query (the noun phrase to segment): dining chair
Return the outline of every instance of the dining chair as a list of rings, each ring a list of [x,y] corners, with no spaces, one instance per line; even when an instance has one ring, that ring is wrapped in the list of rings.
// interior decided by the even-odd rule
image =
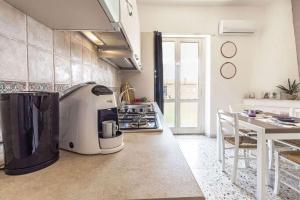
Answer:
[[[287,161],[288,162],[294,165],[299,169],[300,163],[300,151],[298,150],[294,151],[290,150],[291,151],[276,151],[275,154],[275,177],[274,188],[274,192],[277,196],[279,194],[279,190],[280,186],[281,183],[291,188],[297,192],[300,193],[300,189],[298,188],[296,188],[287,182],[281,179],[281,172],[285,172],[299,181],[300,181],[300,177],[299,177],[292,173],[282,168],[281,167],[281,160]]]
[[[286,147],[294,148],[298,149],[299,148],[300,150],[300,140],[276,140],[276,143],[279,144],[280,148],[277,148],[277,151],[281,151],[282,149],[286,149]],[[299,119],[300,115],[300,109],[298,108],[291,108],[289,109],[290,111],[289,115],[292,117],[298,117]],[[273,144],[274,146],[274,143]]]
[[[272,169],[272,168],[274,164],[274,141],[270,140],[268,140],[268,156],[269,160],[268,161],[268,169]],[[240,113],[244,111],[245,110],[254,109],[254,107],[252,106],[240,104],[232,104],[234,105],[229,105],[229,109],[231,113]],[[250,129],[246,129],[240,128],[240,132],[254,139],[257,139],[257,133],[254,131]],[[300,112],[300,109],[299,110]]]
[[[241,113],[248,109],[249,111],[250,107],[250,106],[242,104],[233,104],[228,106],[230,112],[233,113]],[[250,129],[246,129],[242,127],[240,127],[239,131],[243,134],[244,134],[251,137],[256,137],[257,135],[258,134],[254,131]]]
[[[238,161],[241,159],[245,161],[245,167],[249,167],[249,160],[256,159],[250,156],[249,150],[253,150],[257,148],[257,141],[250,137],[241,134],[239,130],[239,124],[238,113],[234,113],[228,112],[222,110],[218,110],[217,114],[218,118],[218,124],[219,122],[218,128],[219,148],[221,149],[221,153],[222,171],[225,172],[225,150],[232,149],[234,150],[234,154],[233,159],[234,159],[232,172],[231,173],[231,182],[236,184],[238,165]],[[244,150],[244,155],[243,157],[239,155],[239,150]],[[231,147],[226,147],[225,142],[227,142]]]
[[[294,117],[298,117],[299,119],[300,115],[300,108],[295,108],[293,107],[289,109],[289,112],[290,116]]]

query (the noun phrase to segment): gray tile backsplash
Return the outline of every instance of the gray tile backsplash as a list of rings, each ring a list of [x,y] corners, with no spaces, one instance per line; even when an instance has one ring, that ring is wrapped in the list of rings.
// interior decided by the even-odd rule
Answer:
[[[67,58],[70,58],[70,34],[71,36],[70,32],[66,31],[54,31],[54,54],[57,55]]]
[[[83,72],[82,63],[71,62],[72,78],[72,85],[77,84],[82,82],[83,78]]]
[[[28,79],[27,70],[27,48],[26,43],[20,42],[15,40],[9,39],[0,35],[0,80],[21,81],[25,81]]]
[[[88,48],[84,47],[82,53],[83,51],[82,57],[83,55],[83,64],[90,65],[92,64],[92,53]]]
[[[36,46],[46,50],[53,51],[53,32],[51,29],[44,25],[38,22],[32,18],[28,16],[27,19],[27,30],[28,44]]]
[[[83,37],[82,42],[83,46],[93,52],[97,51],[96,50],[95,46],[90,42],[89,41],[88,39],[84,38]]]
[[[0,2],[0,33],[5,36],[11,39],[13,39],[20,40],[25,42],[26,40],[26,15],[19,11],[2,0]]]
[[[59,55],[54,55],[54,59],[55,73],[55,83],[62,84],[71,84],[71,70],[70,59],[58,56]]]
[[[83,50],[82,41],[81,41],[74,39],[71,35],[71,60],[75,62],[82,62],[82,58]]]
[[[43,50],[33,46],[28,45],[28,58],[29,78],[29,82],[48,83],[49,83],[53,82],[54,78],[54,76],[53,71],[54,73],[53,64],[53,54],[49,51]]]
[[[92,70],[91,65],[82,65],[83,76],[83,80],[86,82],[87,81],[92,80]]]
[[[0,0],[0,92],[6,92],[22,90],[55,90],[60,91],[69,87],[72,85],[88,81],[94,81],[112,88],[118,87],[120,83],[118,79],[118,71],[108,64],[97,58],[97,51],[94,45],[90,42],[81,34],[77,32],[59,31],[54,31],[6,3]]]

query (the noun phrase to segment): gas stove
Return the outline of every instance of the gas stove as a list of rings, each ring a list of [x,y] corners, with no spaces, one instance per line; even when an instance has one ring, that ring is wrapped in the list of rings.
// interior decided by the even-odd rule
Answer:
[[[119,120],[119,127],[122,131],[131,132],[157,131],[161,131],[161,128],[157,114],[152,104],[143,104],[139,105],[127,105],[123,107],[119,110],[118,116]]]

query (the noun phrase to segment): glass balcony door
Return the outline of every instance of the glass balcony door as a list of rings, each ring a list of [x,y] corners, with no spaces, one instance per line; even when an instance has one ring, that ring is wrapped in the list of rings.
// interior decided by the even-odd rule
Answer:
[[[164,75],[164,113],[166,122],[175,134],[188,134],[203,133],[203,123],[204,103],[203,92],[204,74],[202,60],[202,44],[201,39],[164,38],[163,43],[163,53]]]

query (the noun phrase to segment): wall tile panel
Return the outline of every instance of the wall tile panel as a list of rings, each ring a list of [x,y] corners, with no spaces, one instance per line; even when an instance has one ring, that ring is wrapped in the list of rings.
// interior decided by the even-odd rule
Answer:
[[[71,84],[71,71],[70,60],[56,55],[54,55],[55,74],[55,83],[64,84]]]
[[[92,43],[79,32],[59,31],[54,31],[41,23],[11,6],[5,2],[0,0],[0,92],[5,92],[18,91],[27,89],[31,90],[56,91],[62,91],[74,84],[90,81],[95,81],[107,86],[112,86],[116,82],[115,78],[116,69],[109,70],[111,66],[97,58],[97,49]]]
[[[84,37],[83,36],[82,43],[83,41],[83,46],[91,51],[96,51],[96,47],[87,39]]]
[[[70,32],[64,31],[54,31],[54,54],[62,56],[66,58],[70,58],[70,41],[71,35],[70,37]]]
[[[72,85],[78,84],[83,82],[83,71],[82,64],[80,63],[76,63],[72,62],[71,64],[72,74]]]
[[[14,39],[20,40],[26,42],[26,15],[21,12],[2,0],[0,2],[0,33],[5,36]]]
[[[29,82],[50,83],[52,83],[54,79],[53,58],[53,54],[49,53],[48,51],[44,51],[38,48],[32,46],[28,46],[28,58],[29,78]]]
[[[90,65],[83,65],[83,81],[86,82],[91,81],[92,79],[92,69]]]
[[[77,41],[78,40],[71,39],[71,60],[75,62],[82,62],[82,46],[81,42]]]
[[[0,80],[21,81],[27,81],[27,48],[25,43],[23,43],[8,39],[4,37],[0,36]]]
[[[46,50],[53,51],[53,32],[51,29],[44,25],[38,22],[32,18],[28,16],[27,18],[28,42],[30,44],[41,48]]]
[[[84,35],[83,37],[82,34],[78,32],[70,32],[71,36],[72,41],[73,40],[76,40],[80,43],[82,44],[83,40]]]
[[[90,65],[92,64],[92,54],[90,50],[85,47],[83,47],[83,56],[82,54],[83,58],[83,64]]]

